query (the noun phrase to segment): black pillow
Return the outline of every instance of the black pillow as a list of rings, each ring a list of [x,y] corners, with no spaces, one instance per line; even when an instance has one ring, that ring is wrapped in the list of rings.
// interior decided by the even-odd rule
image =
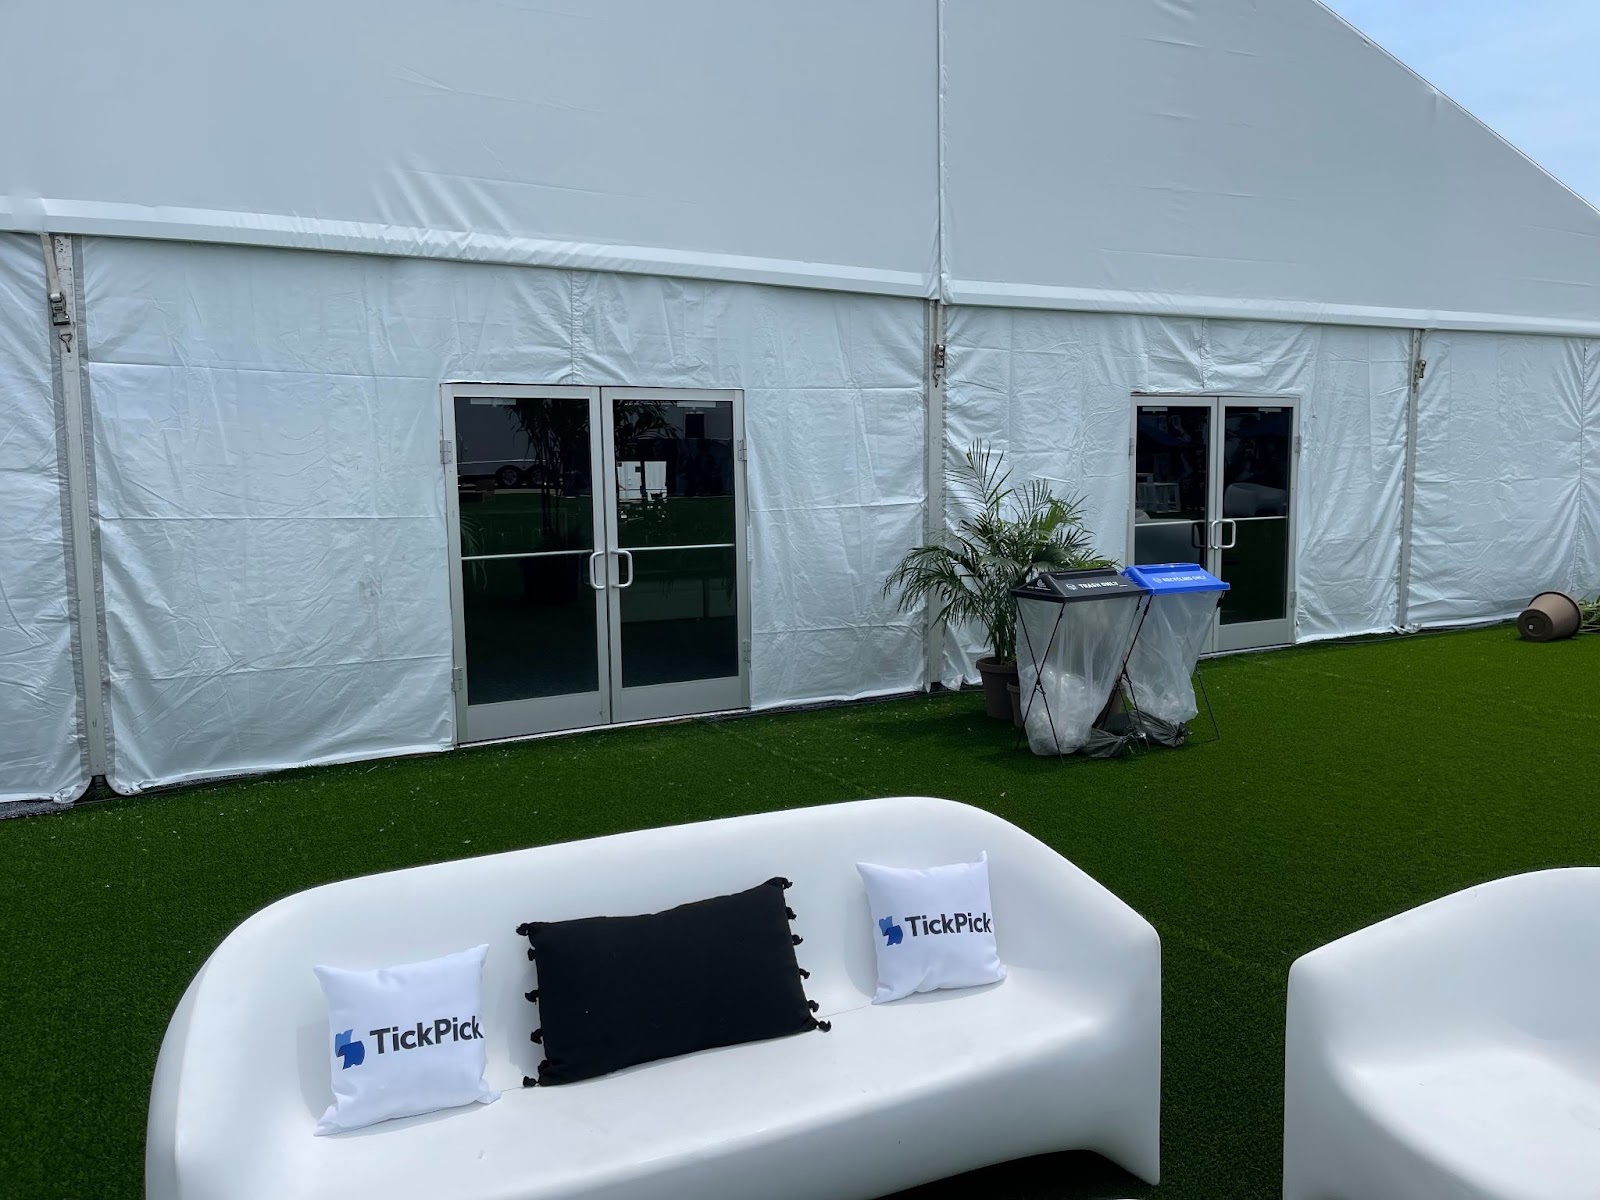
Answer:
[[[828,1028],[813,1017],[817,1005],[805,997],[794,947],[803,940],[791,933],[784,893],[790,882],[776,878],[746,891],[687,904],[649,915],[527,923],[517,929],[530,940],[529,958],[537,965],[538,984],[527,998],[538,1003],[540,1022],[531,1039],[545,1047],[536,1082],[543,1086],[591,1078],[634,1065],[701,1050]]]

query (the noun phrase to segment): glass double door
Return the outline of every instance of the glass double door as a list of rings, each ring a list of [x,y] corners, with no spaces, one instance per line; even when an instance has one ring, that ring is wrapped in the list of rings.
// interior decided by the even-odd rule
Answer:
[[[1136,399],[1131,544],[1134,564],[1190,562],[1200,565],[1231,585],[1221,603],[1208,651],[1224,651],[1287,644],[1294,640],[1294,539],[1297,406],[1293,400],[1218,398]]]
[[[621,722],[748,707],[748,618],[741,394],[660,389],[447,385],[444,391],[444,452],[455,464],[449,493],[458,741],[470,742]]]

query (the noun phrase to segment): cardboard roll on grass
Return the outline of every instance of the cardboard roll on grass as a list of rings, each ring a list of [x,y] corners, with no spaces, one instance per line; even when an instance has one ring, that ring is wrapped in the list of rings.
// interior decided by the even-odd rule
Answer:
[[[1522,638],[1534,642],[1547,642],[1569,638],[1578,631],[1583,616],[1577,601],[1561,592],[1548,591],[1536,595],[1518,618],[1517,625]]]

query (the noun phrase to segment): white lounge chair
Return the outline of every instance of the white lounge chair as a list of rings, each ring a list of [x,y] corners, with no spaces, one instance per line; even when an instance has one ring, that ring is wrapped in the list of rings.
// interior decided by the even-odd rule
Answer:
[[[1290,969],[1287,1017],[1284,1200],[1592,1200],[1600,1195],[1600,868],[1539,871],[1487,883],[1421,906],[1307,954]]]
[[[872,1197],[1010,1158],[1066,1149],[1094,1149],[1152,1183],[1158,1176],[1160,962],[1156,932],[1126,905],[1048,847],[992,814],[947,801],[897,797],[647,831],[429,866],[328,885],[289,897],[250,917],[219,946],[183,996],[163,1045],[153,1087],[147,1146],[147,1193],[151,1200],[432,1198],[499,1200],[568,1197],[728,1200]],[[789,877],[807,989],[833,1030],[695,1054],[564,1087],[520,1089],[541,1053],[527,1038],[537,1015],[522,995],[531,984],[521,921],[644,912],[750,886],[779,873]],[[380,1124],[348,1135],[311,1136],[329,1096],[328,1025],[313,963],[366,967],[426,958],[488,941],[485,977],[489,1083],[506,1091],[498,1102]],[[1010,978],[992,987],[919,995],[891,1005],[870,1006],[875,979],[873,924],[855,862],[922,865],[968,860],[989,853],[997,940]]]

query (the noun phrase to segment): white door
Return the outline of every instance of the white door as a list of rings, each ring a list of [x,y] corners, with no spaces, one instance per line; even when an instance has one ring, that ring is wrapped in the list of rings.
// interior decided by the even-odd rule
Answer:
[[[1207,651],[1223,651],[1289,644],[1294,640],[1294,532],[1298,405],[1291,399],[1216,396],[1191,398],[1138,397],[1134,403],[1133,476],[1130,533],[1132,563],[1193,562],[1229,583]]]
[[[447,501],[455,649],[457,740],[468,742],[748,706],[748,622],[741,396],[731,392],[455,384],[443,388],[443,456],[451,463]]]

